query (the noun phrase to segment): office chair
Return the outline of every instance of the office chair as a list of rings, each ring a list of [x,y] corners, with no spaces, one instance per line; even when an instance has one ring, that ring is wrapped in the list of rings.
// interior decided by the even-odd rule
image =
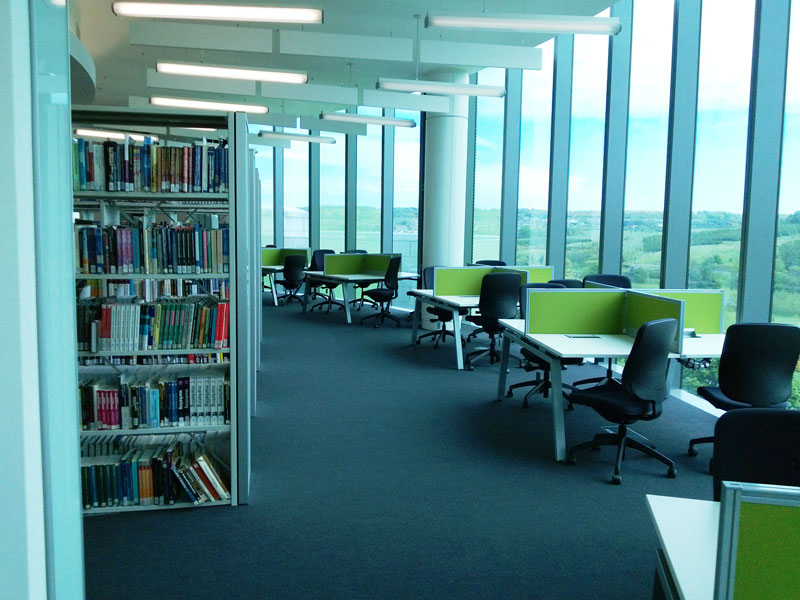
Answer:
[[[365,303],[366,303],[375,308],[378,308],[378,304],[371,299],[364,296],[364,292],[372,283],[362,283],[356,282],[352,284],[354,289],[358,294],[357,297],[349,301],[354,307],[358,305],[357,310],[361,310]],[[349,249],[342,253],[345,254],[366,254],[368,250],[362,249]]]
[[[454,332],[447,330],[447,323],[453,321],[453,313],[449,310],[433,306],[428,306],[425,311],[435,317],[432,322],[441,324],[441,328],[418,336],[416,343],[418,346],[423,338],[430,337],[435,341],[434,348],[438,348],[440,342],[445,342],[447,334],[454,337]],[[434,266],[423,267],[422,276],[423,289],[433,289]],[[458,309],[459,316],[465,316],[470,313],[468,309]]]
[[[283,279],[278,280],[274,283],[281,285],[286,291],[286,293],[278,297],[279,302],[282,298],[287,298],[284,303],[290,302],[294,299],[301,303],[302,301],[297,294],[304,281],[304,271],[306,263],[306,258],[305,254],[293,254],[285,256],[283,271]]]
[[[272,244],[268,244],[264,247],[267,248],[276,248],[276,245]]]
[[[398,297],[398,274],[401,260],[401,256],[393,256],[390,261],[381,287],[366,290],[364,294],[374,301],[379,304],[380,308],[379,312],[367,316],[361,319],[361,323],[369,319],[374,319],[374,327],[378,328],[378,321],[383,322],[386,317],[396,322],[397,327],[400,327],[400,321],[390,313],[391,301]]]
[[[719,501],[722,481],[735,481],[779,485],[800,486],[800,411],[784,411],[765,408],[747,408],[724,413],[717,421],[715,428],[713,487],[714,500]]]
[[[616,274],[593,274],[583,277],[583,287],[586,287],[586,282],[592,282],[626,289],[630,289],[632,286],[630,278],[624,275]]]
[[[583,288],[583,282],[578,279],[551,279],[548,283],[558,284],[562,285],[567,288]]]
[[[312,306],[308,311],[312,313],[316,308],[328,307],[326,312],[330,312],[333,305],[338,305],[341,311],[344,307],[342,303],[334,299],[333,290],[339,285],[325,282],[311,276],[307,276],[307,288],[312,294],[311,299],[318,296],[323,298],[322,301]],[[309,271],[324,271],[324,256],[336,253],[331,249],[318,249],[313,252]],[[321,288],[323,292],[317,291]]]
[[[719,362],[718,379],[719,386],[702,386],[697,388],[697,393],[717,408],[727,411],[749,408],[785,409],[791,392],[792,378],[800,353],[800,328],[792,325],[775,323],[744,323],[732,325],[727,329]],[[689,444],[688,455],[693,456],[697,454],[695,445],[715,441],[712,436],[692,439]]]
[[[474,262],[475,265],[494,266],[506,266],[506,262],[501,260],[491,259],[484,259],[482,260],[478,260]]]
[[[342,253],[345,254],[362,254],[367,253],[367,250],[363,249],[351,249],[346,251]]]
[[[524,361],[521,365],[526,372],[536,372],[536,379],[516,383],[510,386],[506,394],[507,399],[513,397],[513,390],[524,387],[533,386],[531,390],[525,394],[522,407],[527,409],[529,397],[537,393],[541,392],[544,398],[548,398],[548,393],[552,386],[550,379],[551,366],[549,362],[541,358],[526,348],[522,347],[521,352]],[[550,282],[548,283],[531,283],[520,286],[519,291],[519,299],[521,316],[525,319],[527,308],[527,289],[565,289],[564,285]],[[583,363],[583,358],[563,358],[562,363],[562,368],[572,365],[579,365]],[[571,389],[571,385],[561,384],[566,389]]]
[[[479,348],[469,353],[465,358],[465,365],[468,370],[472,370],[475,361],[488,355],[491,365],[500,358],[496,348],[496,336],[503,332],[503,326],[499,324],[499,319],[514,318],[517,312],[517,302],[522,276],[518,273],[488,273],[482,278],[479,301],[479,315],[466,315],[467,320],[479,326],[490,337],[490,346],[486,348]]]
[[[617,445],[617,455],[611,483],[621,484],[620,469],[627,448],[633,448],[657,459],[668,466],[667,477],[672,478],[676,476],[674,462],[649,445],[628,437],[627,426],[640,420],[653,420],[661,415],[663,402],[668,394],[666,379],[668,357],[677,328],[677,321],[673,319],[661,319],[644,323],[639,329],[623,371],[621,381],[614,380],[586,389],[576,389],[568,396],[571,403],[590,407],[607,420],[618,425],[617,433],[599,433],[591,440],[568,448],[567,464],[575,464],[574,455],[578,452],[607,445]]]

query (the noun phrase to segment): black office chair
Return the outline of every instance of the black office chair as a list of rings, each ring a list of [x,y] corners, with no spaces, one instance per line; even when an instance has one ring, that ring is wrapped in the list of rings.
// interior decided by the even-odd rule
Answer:
[[[623,371],[621,381],[614,380],[586,389],[575,389],[569,396],[571,403],[590,407],[607,420],[618,425],[617,433],[599,433],[592,440],[570,447],[567,454],[567,463],[574,464],[576,452],[608,445],[618,446],[612,484],[621,484],[620,469],[627,448],[633,448],[657,459],[668,466],[667,477],[675,478],[674,462],[649,445],[628,437],[627,426],[640,420],[653,420],[661,415],[663,402],[668,394],[666,379],[668,357],[677,328],[677,321],[673,319],[661,319],[644,323],[639,329]]]
[[[366,303],[375,308],[377,308],[379,304],[364,295],[364,291],[372,285],[371,283],[364,283],[356,282],[352,284],[354,289],[357,293],[357,297],[349,302],[360,311],[364,304]],[[350,249],[342,253],[345,254],[363,254],[367,253],[367,250],[363,249]]]
[[[727,412],[718,419],[715,428],[713,487],[714,500],[720,500],[721,481],[735,481],[779,485],[800,486],[800,411],[783,411],[764,408],[749,408]]]
[[[302,301],[297,295],[304,281],[304,271],[306,264],[306,258],[305,254],[293,254],[285,256],[283,271],[282,275],[284,279],[278,279],[275,283],[284,287],[286,293],[278,297],[279,302],[286,297],[284,303],[288,303],[293,300]]]
[[[272,244],[268,244],[264,247],[267,248],[276,248],[276,245]]]
[[[800,328],[792,325],[775,323],[743,323],[730,326],[727,330],[719,362],[718,379],[719,386],[702,386],[697,388],[697,393],[717,408],[727,411],[749,408],[785,409],[791,392],[792,378],[800,353]],[[688,454],[692,456],[697,454],[694,445],[714,442],[714,436],[690,439]]]
[[[491,365],[500,358],[496,348],[496,336],[502,333],[504,327],[499,323],[499,319],[515,318],[517,311],[517,303],[522,276],[518,273],[488,273],[482,278],[479,301],[479,315],[467,315],[465,319],[477,325],[490,337],[490,346],[486,348],[479,348],[466,355],[465,362],[466,368],[472,371],[474,362],[485,356],[489,356]]]
[[[422,334],[415,340],[418,346],[423,338],[430,337],[435,341],[434,348],[438,348],[440,342],[445,342],[447,334],[454,337],[454,332],[447,329],[447,323],[453,322],[453,313],[449,310],[433,306],[428,306],[425,311],[435,317],[432,323],[440,323],[441,327],[433,331]],[[423,267],[422,276],[423,289],[433,289],[434,266]],[[457,313],[461,316],[465,316],[469,313],[468,309],[459,309]]]
[[[493,259],[484,259],[482,260],[478,260],[474,262],[475,265],[494,266],[506,266],[506,262],[501,260]]]
[[[390,261],[381,287],[366,290],[364,294],[377,303],[380,307],[380,311],[361,319],[361,323],[369,319],[374,319],[374,327],[378,328],[378,322],[383,322],[386,317],[396,322],[397,327],[400,327],[400,320],[390,313],[391,301],[398,297],[398,276],[401,260],[401,256],[393,256]]]
[[[567,288],[583,288],[583,282],[578,279],[551,279],[548,283],[558,284],[562,285]]]
[[[523,346],[520,351],[524,361],[521,365],[526,372],[536,372],[536,379],[516,383],[510,386],[506,394],[507,399],[513,397],[513,390],[524,387],[533,386],[525,395],[522,406],[527,409],[529,397],[540,392],[546,399],[552,386],[550,379],[551,367],[549,362],[541,358]],[[531,283],[520,286],[519,295],[521,317],[525,319],[527,308],[527,289],[565,289],[564,285],[550,282],[548,283]],[[562,368],[572,365],[579,365],[583,363],[583,358],[563,358],[562,363]],[[567,390],[572,386],[562,385]]]
[[[312,276],[306,276],[307,289],[311,294],[310,299],[317,297],[323,298],[322,302],[312,305],[308,312],[312,312],[317,308],[321,309],[326,306],[326,312],[330,312],[331,308],[335,305],[339,306],[341,311],[345,306],[340,302],[335,300],[333,290],[340,284],[334,284],[326,282]],[[309,271],[324,271],[324,256],[336,253],[331,249],[318,249],[313,252]]]
[[[345,254],[362,254],[367,253],[367,250],[363,249],[351,249],[346,251],[342,253]]]
[[[616,274],[593,274],[583,277],[583,286],[586,287],[586,282],[592,282],[626,289],[630,289],[632,286],[630,278],[624,275]]]

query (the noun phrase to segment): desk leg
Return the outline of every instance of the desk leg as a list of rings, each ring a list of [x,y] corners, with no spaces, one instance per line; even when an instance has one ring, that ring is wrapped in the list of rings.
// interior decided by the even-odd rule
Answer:
[[[507,378],[507,371],[511,340],[506,334],[503,334],[503,342],[500,363],[499,369],[500,369],[498,384],[497,401],[501,401],[504,398]]]
[[[304,289],[302,305],[302,311],[304,314],[307,310],[307,307],[310,289],[307,278],[304,282]]]
[[[352,324],[350,306],[348,295],[348,283],[342,283],[343,302],[345,310],[346,316],[346,320],[348,324]]]
[[[456,355],[457,369],[462,371],[464,367],[461,339],[461,318],[457,308],[452,310],[453,317],[454,343]]]
[[[269,272],[268,276],[270,283],[274,306],[278,306],[278,302],[277,295],[275,280],[275,272]]]
[[[551,358],[550,363],[551,367],[550,374],[552,389],[551,391],[554,445],[555,459],[560,462],[566,461],[565,421],[561,363],[558,358]]]
[[[413,314],[412,330],[411,337],[411,344],[414,345],[416,344],[417,334],[421,318],[421,300],[417,297],[415,300],[415,306]]]

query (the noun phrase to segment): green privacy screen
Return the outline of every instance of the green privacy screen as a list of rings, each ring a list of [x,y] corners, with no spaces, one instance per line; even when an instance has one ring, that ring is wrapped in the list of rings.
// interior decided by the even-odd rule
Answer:
[[[584,289],[585,290],[533,289],[528,292],[528,303],[526,333],[597,334],[623,334],[626,291],[621,290]]]

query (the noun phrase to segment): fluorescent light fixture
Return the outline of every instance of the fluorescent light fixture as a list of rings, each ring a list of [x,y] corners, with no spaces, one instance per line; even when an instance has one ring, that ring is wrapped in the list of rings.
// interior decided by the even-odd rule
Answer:
[[[425,27],[436,27],[481,30],[527,32],[553,34],[584,34],[615,35],[621,30],[620,18],[565,15],[498,14],[482,13],[453,13],[437,12],[427,14],[425,21]]]
[[[124,141],[127,137],[135,141],[144,142],[145,136],[141,134],[127,134],[119,132],[101,130],[81,129],[76,129],[75,134],[79,136],[112,139]],[[158,141],[158,137],[154,136],[148,136],[153,141]]]
[[[332,137],[300,134],[266,131],[260,131],[258,134],[259,137],[267,139],[287,140],[314,143],[320,143],[333,144],[336,140]]]
[[[303,84],[307,83],[308,78],[306,73],[297,72],[239,68],[225,67],[194,64],[163,62],[159,61],[156,66],[156,71],[161,73],[205,77],[209,77],[242,80],[294,84]]]
[[[231,112],[250,112],[264,114],[268,112],[268,108],[263,106],[228,103],[164,97],[150,97],[150,103],[159,106],[185,108],[200,110],[205,110]]]
[[[320,113],[320,120],[337,121],[352,123],[381,125],[384,126],[409,127],[413,128],[417,125],[413,119],[406,119],[385,117],[364,115],[343,113]]]
[[[187,129],[196,131],[213,132],[217,132],[218,130],[219,129],[215,128],[195,127],[186,127],[183,129]]]
[[[323,20],[322,10],[307,8],[244,6],[239,5],[230,6],[214,4],[184,4],[149,2],[113,2],[112,9],[117,16],[171,19],[210,20],[310,24],[321,24]]]
[[[493,97],[502,97],[506,94],[504,87],[500,86],[479,85],[432,81],[380,78],[376,87],[383,90],[403,92],[448,95],[459,95]]]

